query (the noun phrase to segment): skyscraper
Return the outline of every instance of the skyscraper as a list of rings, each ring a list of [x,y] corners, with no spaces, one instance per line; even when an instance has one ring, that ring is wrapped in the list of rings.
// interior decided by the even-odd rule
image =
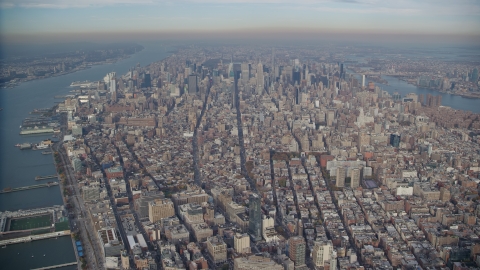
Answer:
[[[151,78],[150,74],[146,73],[144,74],[143,75],[143,80],[142,87],[147,88],[151,87]]]
[[[188,93],[191,94],[196,94],[198,90],[197,80],[197,75],[193,74],[190,74],[188,78]]]
[[[363,73],[362,78],[362,88],[365,88],[365,76]]]
[[[398,134],[391,134],[390,137],[390,145],[392,145],[394,147],[398,148],[400,143],[401,136]]]
[[[261,199],[259,195],[254,193],[250,195],[249,200],[249,232],[251,236],[253,241],[258,241],[262,239],[262,220],[261,203]]]
[[[272,71],[270,72],[274,72],[275,68],[275,50],[276,49],[272,48]]]
[[[250,79],[251,71],[250,64],[248,63],[242,63],[241,66],[241,80],[243,84],[247,84]]]
[[[257,67],[257,84],[256,93],[260,95],[263,94],[264,82],[263,68],[263,64],[260,62]]]

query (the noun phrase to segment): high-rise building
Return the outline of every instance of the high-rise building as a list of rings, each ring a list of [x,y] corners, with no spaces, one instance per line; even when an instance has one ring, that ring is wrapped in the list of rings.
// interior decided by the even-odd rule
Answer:
[[[345,186],[346,170],[344,167],[340,166],[336,168],[336,187],[343,187]]]
[[[237,233],[234,237],[234,248],[236,252],[241,254],[244,253],[250,253],[250,236],[249,238],[248,234],[244,234]]]
[[[272,48],[272,70],[274,70],[275,64],[275,48]],[[478,74],[478,71],[477,72]]]
[[[110,86],[110,93],[112,94],[116,93],[116,78],[111,78],[109,88]]]
[[[264,84],[263,66],[264,65],[260,62],[257,67],[257,84],[256,93],[260,95],[263,94]]]
[[[350,170],[351,184],[350,183],[351,188],[355,188],[359,187],[361,178],[361,170],[358,168],[354,168]]]
[[[242,63],[241,66],[241,80],[243,84],[247,84],[249,82],[251,74],[251,68],[249,63]]]
[[[365,77],[366,77],[363,73],[362,78],[362,88],[365,88]]]
[[[333,252],[333,245],[331,240],[327,240],[329,241],[315,241],[315,242],[312,253],[313,261],[316,267],[324,267],[326,261],[327,261],[331,260]]]
[[[474,68],[473,72],[472,70],[471,80],[474,84],[475,83],[478,81],[479,77],[479,72],[477,68]]]
[[[156,222],[161,220],[161,219],[175,215],[174,205],[173,202],[169,199],[156,199],[156,200],[149,202],[149,218],[150,222]]]
[[[146,73],[144,74],[143,75],[143,81],[142,86],[143,88],[147,88],[151,87],[151,78],[150,74]]]
[[[258,241],[262,239],[262,218],[261,203],[261,199],[259,195],[254,193],[250,195],[249,200],[249,232],[251,236],[253,241]]]
[[[306,244],[304,238],[300,236],[294,236],[296,237],[292,237],[288,240],[289,250],[289,256],[291,260],[295,263],[296,268],[300,266],[305,265],[306,247]]]
[[[332,126],[334,121],[335,115],[335,111],[331,110],[329,110],[327,114],[327,126]]]
[[[390,137],[390,145],[392,145],[394,147],[398,148],[400,143],[401,135],[400,135],[397,133],[393,134],[391,134]]]
[[[191,94],[196,94],[198,91],[198,80],[197,75],[193,74],[192,74],[188,76],[188,93]]]
[[[425,98],[423,94],[419,94],[418,97],[418,103],[419,101],[421,105],[424,105],[425,103]]]
[[[221,236],[213,236],[207,238],[207,246],[208,252],[212,260],[215,264],[225,262],[227,259],[227,246],[225,242],[223,240]]]

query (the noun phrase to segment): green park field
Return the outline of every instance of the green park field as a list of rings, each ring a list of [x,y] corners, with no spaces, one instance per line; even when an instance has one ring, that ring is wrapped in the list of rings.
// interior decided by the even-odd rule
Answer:
[[[44,227],[50,227],[52,223],[52,217],[49,213],[48,215],[44,215],[29,217],[16,219],[12,219],[10,223],[10,226],[9,231],[27,230],[39,228]]]

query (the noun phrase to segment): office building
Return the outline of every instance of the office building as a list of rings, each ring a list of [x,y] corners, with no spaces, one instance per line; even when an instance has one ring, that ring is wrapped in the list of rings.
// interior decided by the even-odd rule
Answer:
[[[197,75],[193,74],[192,74],[188,76],[188,93],[191,94],[196,94],[198,91],[198,79]]]
[[[316,241],[313,248],[312,255],[313,263],[314,263],[316,267],[324,267],[326,261],[330,261],[332,257],[333,251],[333,245],[331,240],[327,240],[329,241]]]
[[[250,236],[249,238],[248,234],[244,234],[236,233],[234,237],[234,247],[236,252],[239,253],[250,253]]]
[[[394,147],[398,148],[400,144],[401,136],[398,134],[391,134],[390,137],[390,145],[392,145]]]
[[[213,237],[208,237],[207,242],[207,249],[210,256],[213,262],[216,264],[222,263],[227,261],[227,246],[225,242],[223,240],[221,236],[211,236]]]
[[[264,84],[263,66],[262,62],[261,64],[260,62],[257,67],[257,82],[256,93],[260,95],[263,94]]]
[[[261,203],[261,199],[259,195],[254,193],[250,195],[249,200],[249,232],[251,236],[253,241],[258,241],[262,239],[262,218]]]
[[[294,236],[296,237],[292,237],[288,240],[288,244],[289,248],[288,247],[289,255],[290,259],[295,263],[295,268],[305,265],[306,248],[306,244],[304,238],[300,236]]]
[[[161,220],[161,219],[173,216],[175,213],[173,202],[169,199],[156,199],[156,200],[149,202],[149,218],[150,222],[156,222]]]
[[[354,168],[350,170],[350,174],[351,180],[350,186],[353,188],[356,188],[360,186],[361,174],[361,170],[358,168]]]
[[[343,187],[345,186],[346,170],[344,167],[340,166],[336,168],[336,187]]]

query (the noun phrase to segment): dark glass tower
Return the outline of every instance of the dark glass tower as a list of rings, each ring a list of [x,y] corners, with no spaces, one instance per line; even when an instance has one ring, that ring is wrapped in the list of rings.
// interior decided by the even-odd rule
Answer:
[[[261,233],[262,231],[262,220],[261,203],[261,199],[258,194],[251,194],[249,198],[249,232],[251,237],[253,241],[258,241],[262,239]]]

